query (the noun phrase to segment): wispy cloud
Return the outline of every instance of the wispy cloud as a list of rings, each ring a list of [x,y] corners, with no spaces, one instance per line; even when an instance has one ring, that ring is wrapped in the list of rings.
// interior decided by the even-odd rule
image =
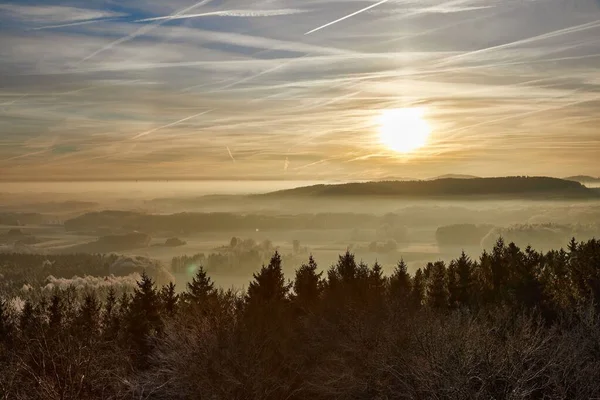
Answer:
[[[103,47],[95,51],[89,55],[83,58],[81,61],[86,61],[94,57],[99,54],[123,43],[131,40],[137,37],[145,34],[149,32],[157,26],[158,26],[164,21],[158,21],[153,24],[144,26],[132,33],[119,39],[114,41]],[[194,9],[205,5],[211,2],[213,0],[203,0],[197,3],[196,3],[191,6],[187,7],[176,12],[170,16],[171,19]]]
[[[114,20],[114,18],[106,18],[104,19],[95,19],[76,22],[67,23],[54,25],[49,25],[32,28],[30,29],[33,30],[37,30],[56,29],[68,27],[72,27],[77,26],[84,25],[101,22],[105,22]]]
[[[259,17],[268,17],[290,15],[305,13],[311,10],[293,9],[276,9],[272,10],[231,10],[215,11],[203,13],[190,14],[186,14],[174,16],[165,16],[139,19],[134,22],[145,22],[165,20],[173,20],[194,18],[215,16],[234,17],[238,17],[243,18],[248,17],[252,18]]]
[[[54,5],[32,5],[0,4],[0,11],[6,13],[12,18],[27,22],[46,23],[63,23],[93,20],[126,16],[128,14],[107,10],[91,9]]]

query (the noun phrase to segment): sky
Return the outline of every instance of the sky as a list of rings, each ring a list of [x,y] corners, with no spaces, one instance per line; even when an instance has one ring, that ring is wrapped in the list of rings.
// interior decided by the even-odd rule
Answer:
[[[600,174],[600,0],[215,0],[103,0],[71,1],[0,1],[0,180],[240,179],[257,180],[355,180],[393,178],[422,178],[451,173],[483,176]],[[376,119],[385,109],[420,108],[432,132],[424,147],[403,155],[380,142]]]

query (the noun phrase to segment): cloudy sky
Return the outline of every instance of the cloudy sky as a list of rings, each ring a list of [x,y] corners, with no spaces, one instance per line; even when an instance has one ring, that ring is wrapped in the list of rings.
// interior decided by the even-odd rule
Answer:
[[[106,0],[68,1],[41,0],[0,2],[0,180],[181,178],[242,179],[366,179],[386,177],[428,177],[449,172],[492,176],[521,174],[563,176],[575,174],[600,175],[600,0],[200,0]],[[420,106],[433,132],[424,147],[407,154],[398,154],[380,142],[376,121],[382,110]]]

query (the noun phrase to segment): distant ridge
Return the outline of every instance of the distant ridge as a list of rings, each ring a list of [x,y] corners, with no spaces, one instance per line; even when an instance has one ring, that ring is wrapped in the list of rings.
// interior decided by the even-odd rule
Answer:
[[[444,174],[446,175],[442,175],[432,178],[428,179],[430,180],[447,179],[473,179],[480,178],[480,177],[472,175],[460,174]]]
[[[564,178],[566,180],[574,181],[582,183],[600,183],[600,177],[595,177],[584,175],[579,175],[575,176],[572,176]]]
[[[384,181],[327,185],[323,184],[278,191],[259,196],[281,197],[302,196],[316,197],[365,196],[393,197],[402,198],[441,198],[445,197],[462,198],[480,197],[501,198],[528,198],[543,199],[572,198],[598,198],[597,192],[590,189],[578,182],[556,178],[546,177],[498,177],[496,178],[472,178],[468,179],[446,178],[431,180],[409,181]]]
[[[422,179],[423,180],[432,181],[430,180],[447,179],[449,178],[454,179],[469,179],[480,178],[477,176],[465,174],[445,174],[443,175],[437,176],[429,178]],[[370,180],[374,182],[391,181],[416,181],[421,179],[416,179],[409,177],[385,176]]]

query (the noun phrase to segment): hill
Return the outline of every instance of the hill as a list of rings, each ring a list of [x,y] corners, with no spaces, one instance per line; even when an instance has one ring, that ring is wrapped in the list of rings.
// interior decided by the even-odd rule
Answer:
[[[466,179],[446,178],[427,181],[397,181],[352,183],[333,185],[317,185],[273,192],[260,196],[308,196],[312,197],[343,196],[370,196],[409,198],[442,198],[446,197],[461,198],[483,197],[525,199],[598,198],[598,194],[578,182],[548,177],[500,177],[498,178],[478,178]]]
[[[430,180],[447,179],[472,179],[479,178],[478,176],[461,174],[444,174],[446,175],[442,175],[432,178],[428,179]]]
[[[572,176],[564,178],[566,180],[574,181],[582,183],[600,183],[600,178],[584,175],[578,175],[576,176]]]

